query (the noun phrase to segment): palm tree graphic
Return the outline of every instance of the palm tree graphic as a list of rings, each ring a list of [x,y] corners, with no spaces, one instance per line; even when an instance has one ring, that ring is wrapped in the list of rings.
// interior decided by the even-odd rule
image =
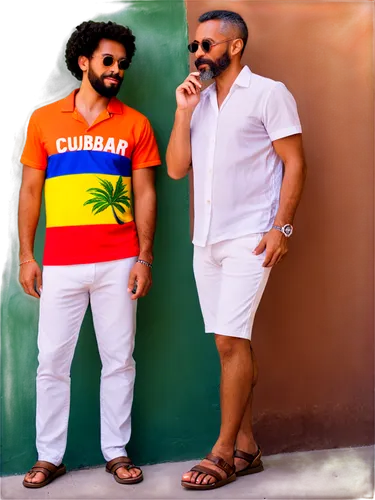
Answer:
[[[83,206],[93,204],[92,209],[93,214],[96,215],[110,207],[115,219],[118,224],[124,224],[125,222],[119,218],[115,210],[116,208],[122,215],[126,211],[123,205],[124,205],[129,209],[131,208],[130,197],[126,195],[127,189],[123,182],[122,176],[119,176],[114,189],[112,183],[107,180],[97,177],[103,189],[97,188],[91,188],[86,191],[90,193],[94,196],[86,201]]]

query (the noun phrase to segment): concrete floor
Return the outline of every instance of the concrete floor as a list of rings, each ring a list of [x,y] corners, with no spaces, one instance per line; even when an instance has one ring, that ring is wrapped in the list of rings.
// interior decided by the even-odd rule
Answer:
[[[121,485],[115,482],[112,476],[104,472],[103,467],[69,472],[44,488],[37,490],[26,489],[22,485],[22,476],[13,476],[2,478],[1,485],[1,499],[8,499],[120,499],[225,499],[229,500],[236,499],[322,499],[326,500],[332,498],[355,499],[374,498],[374,447],[352,448],[282,454],[264,457],[265,472],[249,476],[241,477],[231,484],[219,489],[201,492],[184,490],[179,484],[182,473],[189,469],[196,461],[160,464],[143,467],[145,479],[142,483],[132,486]]]

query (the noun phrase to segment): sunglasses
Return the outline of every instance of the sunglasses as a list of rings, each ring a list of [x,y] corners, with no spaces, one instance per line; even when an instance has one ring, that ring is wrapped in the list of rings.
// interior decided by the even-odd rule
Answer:
[[[202,42],[194,41],[188,45],[188,50],[192,53],[198,52],[197,51],[200,45],[204,53],[206,53],[210,52],[211,48],[217,45],[230,41],[237,39],[235,38],[231,38],[233,39],[228,39],[217,42],[214,42],[208,39],[203,39]]]
[[[115,62],[116,61],[114,57],[109,55],[107,55],[103,57],[102,62],[105,67],[112,67]],[[117,62],[119,70],[126,70],[130,67],[130,63],[126,58],[117,60]]]

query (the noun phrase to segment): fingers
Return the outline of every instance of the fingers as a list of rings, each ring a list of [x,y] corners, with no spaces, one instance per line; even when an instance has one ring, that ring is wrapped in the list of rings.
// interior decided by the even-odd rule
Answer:
[[[137,280],[137,285],[135,293],[132,294],[131,298],[132,300],[136,300],[140,297],[141,297],[143,292],[144,284],[141,280]]]
[[[136,263],[133,268],[130,274],[128,285],[128,292],[132,294],[131,299],[136,300],[141,297],[144,297],[149,291],[152,285],[152,281],[151,270],[147,268],[142,264]],[[135,294],[131,292],[136,284],[136,289]]]
[[[259,255],[264,252],[264,251],[266,248],[266,239],[267,238],[263,237],[255,249],[253,250],[253,254],[255,255]]]
[[[262,265],[264,267],[268,267],[273,255],[274,254],[270,251],[267,251],[266,254],[265,258]]]
[[[130,273],[128,282],[128,286],[127,290],[130,294],[134,288],[136,283],[136,274],[133,269]]]
[[[39,294],[34,290],[35,281],[34,276],[32,279],[28,278],[21,282],[21,284],[26,294],[30,295],[36,298],[39,298]]]
[[[287,249],[286,251],[282,252],[281,253],[276,262],[275,261],[275,265],[280,263],[285,257],[288,251]]]
[[[138,278],[137,279],[137,286],[136,293],[132,295],[131,299],[133,300],[137,300],[138,298],[146,296],[151,287],[152,283],[150,279]]]
[[[276,251],[268,253],[266,251],[266,257],[264,263],[263,262],[263,267],[273,267],[278,259],[280,255],[280,250],[276,250]]]
[[[194,72],[189,75],[185,80],[177,89],[177,91],[184,91],[188,93],[189,95],[193,94],[197,94],[200,90],[202,86],[202,85],[197,77],[199,74],[199,72]]]
[[[203,87],[199,79],[200,72],[193,72],[189,74],[190,75],[186,78],[185,82],[187,81],[192,83],[198,87],[199,88]]]
[[[185,91],[188,95],[197,94],[198,91],[197,90],[193,83],[187,82],[186,82],[179,86],[178,90],[181,91],[181,90]]]
[[[284,251],[279,248],[277,248],[277,249],[269,251],[266,252],[266,256],[264,261],[263,263],[263,267],[273,267],[277,264],[282,261],[282,260],[285,256],[287,252],[288,251]]]
[[[40,295],[42,291],[42,274],[40,268],[37,273],[36,280],[36,290],[39,294]]]
[[[276,231],[274,232],[271,231],[265,234],[253,252],[254,255],[259,255],[265,251],[265,258],[262,265],[264,267],[272,267],[282,260],[288,250],[286,239],[282,234]]]
[[[36,298],[40,297],[39,293],[38,293],[41,287],[42,280],[42,276],[41,271],[37,263],[28,263],[23,265],[20,270],[19,281],[25,293]]]
[[[199,75],[200,75],[199,71],[194,71],[188,75],[185,79],[185,82],[189,81],[194,83],[195,84],[199,87],[202,87],[202,85],[199,79]]]

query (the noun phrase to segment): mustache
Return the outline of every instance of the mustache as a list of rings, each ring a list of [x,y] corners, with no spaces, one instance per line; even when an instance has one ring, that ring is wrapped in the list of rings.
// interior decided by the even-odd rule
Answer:
[[[199,58],[195,61],[195,65],[197,68],[197,70],[199,66],[203,64],[206,64],[211,68],[213,64],[213,61],[209,60],[210,59],[206,59],[202,57],[200,58]]]
[[[101,78],[103,79],[108,77],[112,78],[116,80],[120,83],[123,81],[123,77],[122,79],[119,74],[111,73],[104,73]]]

